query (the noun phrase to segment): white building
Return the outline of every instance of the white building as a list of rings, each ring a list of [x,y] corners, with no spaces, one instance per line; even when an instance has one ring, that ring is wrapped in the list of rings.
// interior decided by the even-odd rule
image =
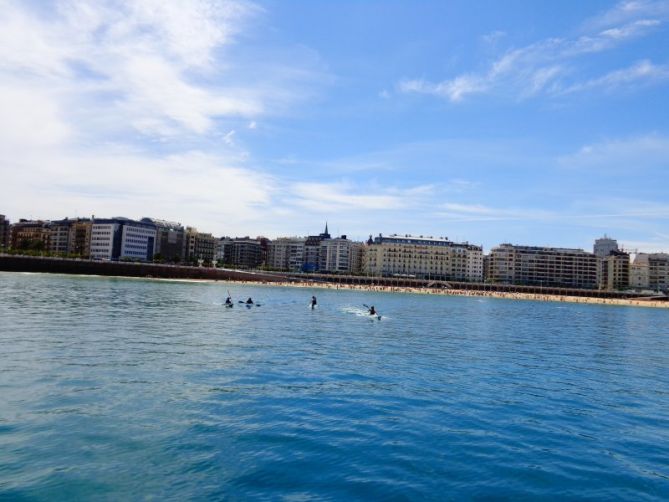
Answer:
[[[480,281],[483,279],[483,256],[482,247],[464,243],[456,243],[444,238],[420,237],[407,235],[401,236],[396,234],[385,237],[381,235],[372,240],[368,241],[364,251],[364,272],[375,275],[390,276],[412,276],[423,278],[445,280]]]
[[[144,224],[137,222],[128,222],[122,225],[121,238],[121,249],[119,258],[129,258],[141,261],[151,261],[154,255],[156,238],[156,226]]]
[[[645,289],[665,291],[669,290],[669,254],[665,253],[655,253],[651,254],[645,253],[639,253],[636,256],[630,270],[630,286],[637,289]]]
[[[155,249],[156,230],[154,225],[123,218],[100,219],[93,220],[91,232],[91,259],[114,260],[125,258],[141,261],[150,261],[153,257]]]
[[[90,255],[91,259],[108,260],[112,260],[113,256],[115,237],[121,224],[118,223],[108,222],[108,220],[101,220],[105,223],[94,221],[92,225],[91,236]]]
[[[319,271],[324,272],[344,273],[359,272],[361,260],[360,256],[362,252],[362,244],[350,240],[344,235],[338,238],[322,240],[319,249]]]
[[[268,244],[268,248],[267,265],[271,268],[276,270],[296,272],[301,271],[305,260],[305,248],[306,238],[294,237],[285,237],[275,239]]]

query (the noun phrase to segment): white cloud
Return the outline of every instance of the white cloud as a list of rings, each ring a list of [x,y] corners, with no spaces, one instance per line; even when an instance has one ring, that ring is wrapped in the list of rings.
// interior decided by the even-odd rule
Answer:
[[[0,84],[0,150],[10,151],[18,151],[25,148],[50,147],[66,141],[75,133],[64,119],[62,111],[52,93],[41,89],[25,88]]]
[[[647,170],[657,169],[666,170],[669,165],[669,138],[662,135],[651,134],[647,135],[623,139],[609,140],[583,146],[577,152],[558,158],[558,165],[565,168],[594,169],[600,169],[610,172],[614,171],[627,172],[640,169]]]
[[[598,30],[605,30],[613,26],[631,22],[642,19],[653,18],[665,20],[669,17],[669,3],[665,0],[625,0],[618,3],[610,9],[601,13],[590,19],[588,19],[584,25],[584,29],[589,31]]]
[[[481,204],[473,203],[467,203],[449,202],[441,204],[435,214],[439,217],[451,221],[508,221],[513,220],[530,221],[554,219],[556,214],[545,210],[533,208],[520,209],[516,208],[507,208],[493,207]]]
[[[485,91],[488,85],[485,79],[472,75],[462,75],[453,79],[434,84],[423,80],[406,80],[402,81],[397,85],[400,92],[408,93],[412,92],[414,93],[429,94],[446,98],[454,102],[461,101],[466,95]]]
[[[291,187],[291,197],[295,197],[294,204],[307,209],[323,212],[355,211],[364,210],[389,211],[410,207],[416,204],[415,199],[431,189],[425,186],[406,189],[388,188],[382,189],[371,186],[365,189],[348,182],[328,183],[308,182],[310,183],[297,183]]]
[[[236,51],[241,40],[253,37],[254,24],[262,21],[263,9],[243,0],[199,0],[172,2],[157,0],[57,0],[52,3],[30,3],[17,0],[0,0],[0,173],[3,211],[18,218],[36,214],[44,218],[79,215],[153,216],[181,221],[218,234],[245,234],[251,228],[262,230],[272,215],[288,206],[275,207],[281,186],[286,191],[290,186],[254,165],[241,146],[244,132],[257,128],[257,117],[289,112],[314,93],[311,88],[326,80],[316,53],[300,47],[272,47],[270,57],[263,52],[249,64],[249,47],[242,58]]]
[[[6,0],[0,15],[0,83],[50,92],[63,110],[76,103],[76,117],[71,117],[89,136],[127,133],[129,125],[142,134],[153,136],[202,135],[212,131],[218,118],[255,118],[272,110],[284,110],[309,94],[302,87],[320,77],[296,57],[284,64],[281,60],[268,62],[263,66],[264,78],[261,82],[252,76],[247,80],[236,67],[246,63],[238,60],[230,49],[238,36],[263,11],[252,4],[239,0],[195,0],[187,2],[165,2],[160,0],[112,1],[107,2],[63,0],[52,6],[43,6],[44,12],[31,9],[28,3]]]
[[[590,32],[573,38],[549,38],[518,48],[508,50],[489,64],[486,71],[475,73],[463,73],[436,83],[420,79],[404,79],[397,84],[399,92],[425,94],[445,98],[452,102],[459,102],[469,95],[488,93],[495,93],[512,96],[517,100],[541,94],[556,95],[567,89],[571,92],[588,90],[594,87],[586,82],[579,82],[577,76],[584,71],[579,65],[582,59],[615,48],[628,41],[645,36],[660,27],[665,19],[669,19],[669,9],[663,9],[654,3],[644,3],[644,6],[622,5],[618,7],[619,14],[602,15],[598,22],[590,24]],[[650,72],[640,75],[641,68],[637,68],[637,78],[626,80],[619,75],[618,85],[631,84],[642,78],[651,78]],[[616,78],[616,75],[605,75],[592,81]],[[637,17],[641,14],[653,15],[657,18]],[[611,20],[608,24],[603,21],[607,18]]]
[[[669,65],[656,65],[648,60],[643,60],[627,68],[616,70],[599,77],[574,84],[560,91],[563,94],[598,89],[609,91],[625,86],[636,83],[643,84],[650,84],[667,80],[669,79]]]

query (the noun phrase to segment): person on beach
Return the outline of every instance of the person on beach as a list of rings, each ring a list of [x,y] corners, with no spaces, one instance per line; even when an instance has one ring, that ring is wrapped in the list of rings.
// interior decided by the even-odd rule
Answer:
[[[317,301],[316,296],[312,296],[310,304],[312,310],[316,307],[317,303]]]
[[[250,305],[254,304],[254,303],[251,297],[249,297],[246,302],[247,305]]]

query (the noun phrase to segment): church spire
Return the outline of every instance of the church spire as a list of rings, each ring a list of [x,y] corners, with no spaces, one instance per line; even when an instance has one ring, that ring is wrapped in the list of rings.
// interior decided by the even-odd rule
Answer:
[[[328,232],[328,225],[326,220],[326,222],[324,234],[326,234],[327,236]]]

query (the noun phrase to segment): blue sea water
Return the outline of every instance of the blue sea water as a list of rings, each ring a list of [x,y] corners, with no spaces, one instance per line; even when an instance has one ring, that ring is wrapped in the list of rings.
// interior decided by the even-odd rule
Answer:
[[[74,276],[0,273],[0,500],[332,500],[513,499],[663,500],[669,498],[669,311],[637,308],[432,296]],[[252,296],[261,307],[222,307],[228,289],[237,301]],[[383,316],[380,322],[363,315],[362,304],[374,304]],[[307,307],[312,293],[318,296],[319,307],[312,311]]]

